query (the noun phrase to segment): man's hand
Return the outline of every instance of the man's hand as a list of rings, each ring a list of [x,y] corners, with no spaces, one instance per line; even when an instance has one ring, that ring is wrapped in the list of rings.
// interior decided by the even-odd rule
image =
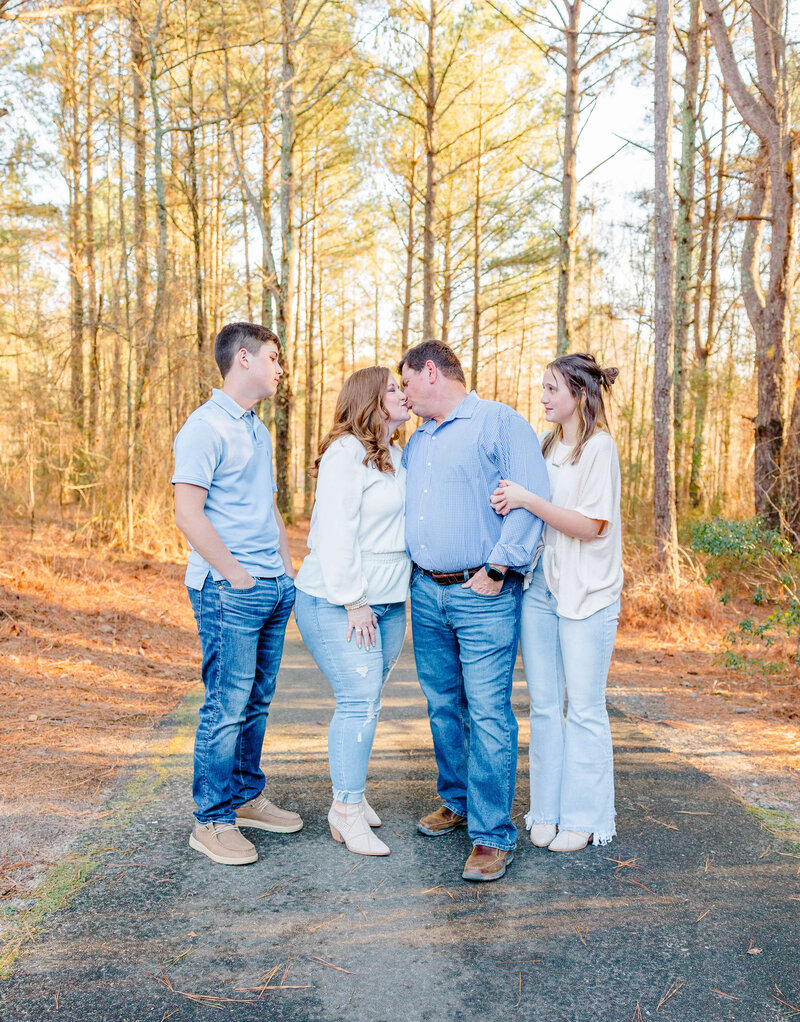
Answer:
[[[501,591],[504,580],[496,581],[491,580],[486,573],[485,568],[481,568],[472,578],[462,584],[462,588],[472,588],[477,594],[485,596],[495,596]]]
[[[256,584],[255,579],[240,565],[240,571],[233,576],[228,576],[227,579],[233,589],[242,590],[253,588]]]

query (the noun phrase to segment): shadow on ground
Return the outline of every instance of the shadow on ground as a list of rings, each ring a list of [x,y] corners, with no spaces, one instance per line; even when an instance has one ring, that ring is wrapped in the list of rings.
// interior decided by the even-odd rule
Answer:
[[[268,734],[266,762],[272,798],[301,812],[307,824],[299,835],[280,836],[249,831],[260,852],[260,862],[244,868],[219,867],[189,850],[191,740],[197,695],[164,727],[160,788],[122,824],[113,815],[97,823],[91,839],[103,848],[100,867],[65,909],[50,918],[0,991],[2,1022],[38,1022],[48,1018],[86,1022],[180,1022],[217,1017],[233,1020],[475,1020],[543,1017],[553,1022],[664,1020],[759,1022],[791,1017],[799,1001],[800,859],[765,833],[727,789],[672,757],[617,713],[614,718],[620,836],[611,845],[563,856],[532,848],[524,832],[509,874],[496,884],[468,885],[459,876],[470,846],[463,831],[432,840],[416,833],[415,819],[436,804],[435,779],[425,709],[414,675],[409,643],[387,687],[371,772],[370,799],[385,821],[380,835],[393,849],[388,860],[357,857],[332,841],[327,825],[326,725],[333,702],[292,628]],[[527,800],[527,699],[521,674],[514,693],[522,747],[515,814],[520,827]]]

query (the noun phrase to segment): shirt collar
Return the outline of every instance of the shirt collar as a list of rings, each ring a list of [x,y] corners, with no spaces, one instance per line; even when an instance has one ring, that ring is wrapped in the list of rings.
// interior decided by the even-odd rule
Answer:
[[[210,400],[226,411],[235,419],[241,418],[248,414],[247,410],[243,409],[237,402],[222,390],[217,388],[213,388]]]
[[[461,402],[450,412],[442,422],[437,424],[434,418],[426,420],[420,428],[431,433],[439,426],[447,422],[460,418],[471,418],[477,406],[479,399],[475,390],[473,390],[463,398]]]

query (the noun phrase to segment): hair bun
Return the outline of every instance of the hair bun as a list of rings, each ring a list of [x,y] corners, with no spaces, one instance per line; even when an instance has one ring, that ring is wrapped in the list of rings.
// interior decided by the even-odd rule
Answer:
[[[619,376],[619,369],[615,367],[610,367],[600,370],[605,384],[609,389]]]

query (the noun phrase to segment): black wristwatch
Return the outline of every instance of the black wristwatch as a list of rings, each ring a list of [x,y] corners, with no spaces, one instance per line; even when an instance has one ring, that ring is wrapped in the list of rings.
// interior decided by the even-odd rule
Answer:
[[[486,562],[484,569],[489,579],[496,582],[504,579],[506,573]]]

